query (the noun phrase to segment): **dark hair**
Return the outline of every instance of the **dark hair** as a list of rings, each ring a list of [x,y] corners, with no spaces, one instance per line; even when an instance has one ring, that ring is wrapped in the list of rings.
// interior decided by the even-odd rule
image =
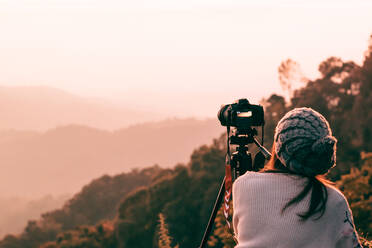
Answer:
[[[311,197],[310,201],[309,208],[306,213],[298,213],[297,215],[304,221],[310,217],[319,214],[315,219],[318,219],[322,217],[326,209],[326,204],[328,197],[326,186],[331,186],[334,184],[325,178],[324,175],[319,175],[311,177],[305,175],[301,175],[304,177],[308,177],[308,181],[303,190],[295,197],[288,202],[283,208],[282,213],[290,206],[294,204],[298,203],[302,200],[311,192]],[[271,172],[292,174],[296,174],[285,167],[278,158],[275,152],[274,145],[273,146],[271,159],[269,161],[261,171],[262,172]]]

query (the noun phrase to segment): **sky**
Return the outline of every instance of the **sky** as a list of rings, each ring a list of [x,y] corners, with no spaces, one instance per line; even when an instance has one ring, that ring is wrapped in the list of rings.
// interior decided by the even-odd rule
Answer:
[[[255,103],[275,92],[282,93],[278,79],[277,69],[282,61],[290,58],[298,62],[307,78],[316,78],[319,63],[330,56],[338,56],[345,60],[352,60],[360,64],[363,60],[363,53],[367,47],[369,37],[372,33],[372,2],[367,0],[341,1],[331,0],[325,1],[237,0],[233,1],[223,0],[117,0],[0,0],[0,86],[21,86],[44,85],[66,90],[79,95],[103,98],[128,107],[163,112],[170,116],[185,117],[215,117],[221,104],[230,103],[236,99],[244,97]]]

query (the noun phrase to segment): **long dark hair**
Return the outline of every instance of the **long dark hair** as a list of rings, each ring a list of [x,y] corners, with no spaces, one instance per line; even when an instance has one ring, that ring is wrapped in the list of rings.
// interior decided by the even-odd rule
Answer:
[[[297,215],[304,221],[308,219],[312,216],[317,215],[315,218],[316,220],[322,217],[326,209],[326,204],[328,197],[326,186],[333,187],[333,183],[326,179],[324,175],[319,175],[311,177],[303,175],[301,175],[308,178],[308,181],[301,192],[295,197],[285,204],[282,210],[282,214],[289,206],[301,202],[311,191],[311,197],[309,206],[308,210],[304,213],[298,213]],[[274,146],[273,146],[271,159],[269,161],[261,171],[262,172],[271,172],[292,174],[296,174],[285,167],[278,158],[275,152]]]

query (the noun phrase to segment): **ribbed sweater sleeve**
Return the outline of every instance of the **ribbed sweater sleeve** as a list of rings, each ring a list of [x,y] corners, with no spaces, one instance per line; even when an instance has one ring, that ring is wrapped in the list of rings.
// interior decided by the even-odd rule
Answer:
[[[342,225],[340,226],[338,240],[337,238],[336,248],[362,248],[361,244],[360,244],[358,235],[354,225],[353,216],[347,201],[345,201],[345,203],[343,207],[344,216]]]

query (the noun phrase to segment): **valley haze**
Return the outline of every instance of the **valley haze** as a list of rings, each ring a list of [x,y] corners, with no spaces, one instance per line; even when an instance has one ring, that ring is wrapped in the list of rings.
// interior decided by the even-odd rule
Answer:
[[[0,87],[0,106],[2,110],[2,119],[0,125],[0,160],[2,164],[0,168],[0,197],[41,197],[48,194],[58,195],[75,193],[84,185],[88,183],[93,179],[104,174],[113,174],[156,164],[165,167],[173,166],[179,163],[185,163],[194,149],[201,145],[210,143],[224,131],[216,118],[200,120],[192,118],[184,119],[171,118],[160,121],[150,122],[151,118],[155,119],[159,117],[154,113],[137,112],[129,109],[124,109],[98,99],[82,98],[58,89],[43,87]]]

